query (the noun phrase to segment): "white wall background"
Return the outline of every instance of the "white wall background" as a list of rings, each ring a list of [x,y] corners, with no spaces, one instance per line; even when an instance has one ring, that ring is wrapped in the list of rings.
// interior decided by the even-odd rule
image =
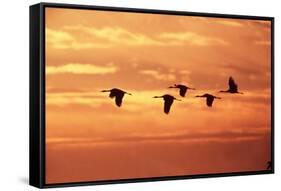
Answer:
[[[0,115],[0,190],[11,191],[20,191],[27,190],[32,191],[38,189],[28,186],[28,105],[28,95],[29,87],[28,83],[29,73],[29,65],[28,61],[29,53],[29,33],[28,6],[40,2],[36,0],[10,0],[8,1],[1,1],[0,22]],[[69,190],[73,191],[88,190],[111,191],[121,190],[128,191],[169,191],[174,190],[178,191],[195,190],[226,190],[230,191],[235,190],[276,190],[281,186],[280,182],[281,178],[280,167],[281,159],[280,150],[281,138],[279,129],[281,122],[280,118],[281,106],[280,98],[281,94],[280,86],[281,78],[279,74],[281,71],[279,55],[280,46],[281,20],[280,1],[276,0],[231,0],[153,0],[71,0],[55,0],[58,2],[80,4],[98,5],[128,7],[157,9],[178,10],[201,12],[270,16],[274,16],[276,29],[275,31],[276,55],[275,63],[276,101],[276,174],[272,175],[263,175],[221,178],[197,179],[173,181],[123,184],[77,187],[51,190]]]

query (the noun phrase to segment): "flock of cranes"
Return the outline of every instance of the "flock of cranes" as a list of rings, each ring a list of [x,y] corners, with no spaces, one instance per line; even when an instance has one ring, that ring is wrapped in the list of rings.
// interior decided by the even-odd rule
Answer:
[[[132,95],[132,94],[117,88],[112,88],[114,89],[107,90],[103,90],[100,92],[110,92],[109,97],[113,99],[114,98],[115,98],[115,102],[118,107],[121,107],[123,98],[125,94]],[[171,95],[167,94],[160,96],[155,96],[152,98],[163,98],[164,102],[164,113],[169,114],[170,109],[175,99],[177,101],[182,101]],[[224,93],[237,94],[242,94],[244,93],[238,91],[238,85],[237,85],[232,77],[230,77],[228,83],[229,88],[226,90],[222,90],[218,92]],[[195,88],[191,88],[187,86],[180,84],[176,84],[167,88],[174,88],[179,89],[179,95],[184,98],[188,90],[195,90]],[[206,104],[208,107],[212,107],[212,106],[214,99],[221,99],[221,97],[218,97],[211,94],[205,93],[207,94],[199,95],[198,95],[194,97],[202,98],[206,98]],[[268,160],[266,170],[271,170],[272,168],[272,162]]]
[[[103,90],[100,92],[110,92],[109,97],[113,99],[114,97],[115,99],[115,104],[119,107],[121,107],[123,98],[125,94],[132,95],[132,94],[117,88],[112,88],[114,89],[107,90]],[[170,110],[171,107],[175,99],[177,101],[182,101],[171,95],[167,94],[164,95],[160,96],[155,96],[152,98],[162,98],[164,101],[164,113],[169,114]],[[237,85],[232,77],[229,78],[228,86],[229,86],[228,90],[222,90],[218,92],[224,93],[239,94],[243,94],[243,93],[238,91],[238,85]],[[205,93],[206,94],[194,96],[200,98],[206,98],[206,103],[208,107],[212,107],[213,103],[215,99],[220,99],[222,98],[211,94]],[[191,88],[187,86],[180,84],[176,84],[173,86],[168,87],[171,88],[175,88],[179,89],[179,95],[184,98],[188,90],[195,90],[195,88]]]

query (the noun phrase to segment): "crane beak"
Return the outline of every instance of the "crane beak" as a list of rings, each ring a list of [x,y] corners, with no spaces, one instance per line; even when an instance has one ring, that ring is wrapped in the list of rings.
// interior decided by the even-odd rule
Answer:
[[[151,97],[154,98],[163,98],[159,96],[153,96],[155,97]]]

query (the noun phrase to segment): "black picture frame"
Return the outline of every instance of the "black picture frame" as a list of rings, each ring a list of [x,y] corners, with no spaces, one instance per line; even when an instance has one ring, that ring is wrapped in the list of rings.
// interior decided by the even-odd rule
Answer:
[[[126,183],[152,181],[175,180],[179,179],[202,178],[216,177],[237,176],[247,175],[270,174],[274,173],[274,17],[266,17],[256,16],[221,14],[177,11],[163,10],[141,9],[130,8],[112,7],[66,4],[46,3],[40,3],[35,5],[30,6],[30,87],[30,134],[29,173],[29,184],[36,187],[41,188],[92,185],[118,183]],[[171,15],[193,16],[208,17],[259,20],[271,21],[271,153],[272,167],[270,170],[228,173],[208,174],[177,176],[155,177],[136,179],[127,179],[103,181],[75,182],[52,184],[46,184],[45,181],[45,7],[76,9],[85,10],[95,10],[125,12],[143,13]]]

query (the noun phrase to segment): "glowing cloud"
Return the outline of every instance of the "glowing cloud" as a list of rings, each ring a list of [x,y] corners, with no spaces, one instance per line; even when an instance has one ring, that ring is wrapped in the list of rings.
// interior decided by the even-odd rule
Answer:
[[[59,30],[54,30],[47,28],[46,29],[46,40],[47,44],[57,49],[74,49],[78,50],[80,49],[99,48],[107,48],[107,46],[101,43],[91,42],[92,43],[86,42],[81,42],[76,39],[75,39],[73,35],[67,32]]]
[[[163,33],[159,35],[159,38],[169,40],[171,44],[180,45],[182,45],[186,43],[192,45],[200,46],[217,45],[228,45],[228,43],[224,40],[218,38],[214,38],[205,36],[192,32],[179,32],[177,33]]]
[[[226,20],[217,20],[216,23],[217,23],[228,26],[237,27],[243,27],[244,25],[242,23],[234,21]]]
[[[111,64],[108,66],[99,66],[91,64],[83,64],[75,63],[71,63],[69,64],[58,66],[47,66],[46,69],[46,74],[60,74],[64,73],[81,74],[107,74],[114,73],[117,71],[117,67]]]
[[[100,28],[81,26],[67,26],[63,28],[70,31],[76,31],[83,32],[89,35],[93,38],[105,39],[106,40],[110,43],[126,45],[131,46],[153,45],[162,45],[164,44],[160,41],[155,40],[143,34],[131,32],[120,27],[106,27]]]
[[[270,46],[271,44],[271,42],[269,41],[255,41],[255,44],[258,45],[265,45]]]
[[[167,80],[171,81],[176,79],[175,75],[170,73],[164,74],[162,74],[155,70],[143,70],[139,72],[139,73],[147,75],[152,77],[158,80]]]
[[[74,40],[74,37],[70,34],[66,32],[57,30],[53,30],[46,28],[46,38],[47,42],[52,43],[65,43],[70,42]]]
[[[187,32],[175,33],[171,32],[163,33],[159,35],[154,37],[139,33],[132,32],[123,28],[119,27],[102,27],[104,28],[88,27],[80,25],[78,26],[67,26],[63,27],[63,30],[57,31],[50,29],[46,29],[46,35],[47,43],[51,44],[53,48],[62,49],[72,48],[73,49],[101,48],[107,48],[111,47],[115,45],[130,46],[181,46],[187,44],[199,46],[218,45],[227,45],[228,43],[222,39],[201,35],[197,33],[191,32]],[[81,33],[85,33],[89,37],[84,41],[81,39],[78,40],[74,38],[75,35],[71,33],[74,33],[78,31]],[[225,23],[223,24],[234,25],[234,22],[228,21],[222,21]]]

